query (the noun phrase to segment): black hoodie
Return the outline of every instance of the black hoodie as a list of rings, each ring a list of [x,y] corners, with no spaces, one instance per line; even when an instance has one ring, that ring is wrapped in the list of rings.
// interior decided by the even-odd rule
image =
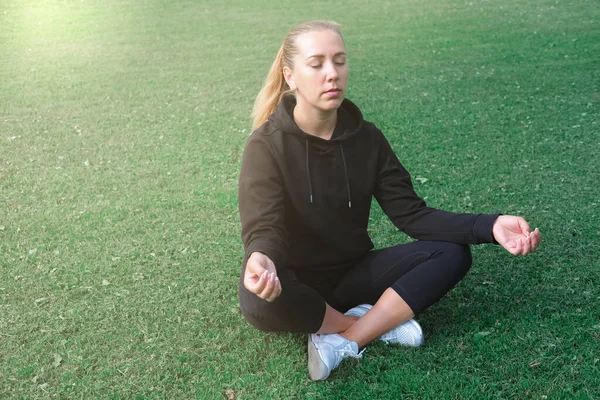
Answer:
[[[373,195],[396,227],[415,239],[442,241],[466,244],[493,242],[492,225],[498,215],[457,214],[431,208],[414,192],[409,174],[399,161],[381,131],[372,124],[363,120],[361,112],[353,103],[346,99],[338,110],[337,125],[331,139],[327,140],[305,133],[297,126],[292,117],[295,99],[289,95],[281,102],[272,116],[250,136],[244,152],[239,185],[239,206],[245,255],[244,264],[252,252],[258,251],[269,256],[277,268],[285,267],[295,269],[332,268],[351,264],[365,255],[374,246],[367,233],[371,203]]]

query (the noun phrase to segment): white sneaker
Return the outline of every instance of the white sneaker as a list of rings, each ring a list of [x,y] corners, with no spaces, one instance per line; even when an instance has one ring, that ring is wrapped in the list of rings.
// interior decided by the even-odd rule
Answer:
[[[357,343],[350,341],[338,334],[311,334],[308,338],[308,369],[312,380],[323,380],[328,378],[332,370],[338,367],[341,361],[346,357],[360,358],[364,350],[359,353]]]
[[[417,321],[411,319],[379,337],[379,339],[387,343],[398,344],[415,347],[421,346],[424,340],[423,333],[421,328]],[[348,315],[362,317],[365,313],[373,307],[368,304],[361,304],[347,311],[344,315]]]

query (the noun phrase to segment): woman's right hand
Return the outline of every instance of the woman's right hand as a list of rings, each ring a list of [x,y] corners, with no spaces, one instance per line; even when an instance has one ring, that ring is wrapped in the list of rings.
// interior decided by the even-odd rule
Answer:
[[[250,256],[247,262],[244,277],[244,285],[246,289],[255,294],[262,299],[271,302],[277,298],[282,292],[281,282],[279,280],[275,266],[271,259],[265,254],[258,252],[253,252]]]

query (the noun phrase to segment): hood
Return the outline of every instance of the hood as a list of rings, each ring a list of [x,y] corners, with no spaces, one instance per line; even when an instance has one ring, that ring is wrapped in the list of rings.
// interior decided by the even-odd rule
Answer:
[[[344,99],[338,110],[337,124],[331,139],[327,140],[306,133],[299,128],[293,119],[293,110],[296,104],[296,98],[292,95],[286,95],[278,105],[275,112],[269,118],[275,125],[279,129],[287,134],[291,134],[303,143],[306,139],[319,148],[328,148],[353,136],[361,130],[364,122],[362,114],[356,105],[347,99]]]
[[[279,129],[284,133],[290,135],[299,141],[304,143],[305,149],[305,156],[307,179],[309,188],[308,199],[311,204],[313,203],[313,188],[310,169],[310,152],[325,153],[333,150],[337,147],[340,151],[347,192],[348,204],[348,208],[352,208],[352,199],[347,166],[343,143],[361,131],[364,121],[361,113],[357,106],[348,99],[344,99],[337,111],[338,114],[336,126],[330,140],[326,140],[316,136],[308,134],[300,129],[293,119],[293,110],[296,104],[296,98],[292,95],[287,95],[282,99],[275,112],[269,119]]]

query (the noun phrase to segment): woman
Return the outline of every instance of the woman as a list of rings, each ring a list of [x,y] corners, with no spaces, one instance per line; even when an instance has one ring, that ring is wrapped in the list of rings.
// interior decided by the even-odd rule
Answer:
[[[314,21],[297,26],[287,35],[255,103],[253,132],[244,151],[239,188],[239,201],[245,256],[239,286],[240,309],[252,325],[264,331],[308,332],[308,368],[312,380],[326,379],[345,357],[360,357],[365,346],[376,339],[417,347],[424,341],[421,327],[412,318],[442,297],[463,278],[471,265],[470,243],[498,243],[515,256],[535,251],[542,237],[538,229],[532,232],[524,219],[516,216],[457,214],[431,208],[414,192],[409,174],[399,161],[382,133],[372,124],[364,120],[357,106],[345,98],[348,76],[346,49],[338,25],[327,21]],[[375,251],[366,229],[373,195],[394,225],[418,241]]]

